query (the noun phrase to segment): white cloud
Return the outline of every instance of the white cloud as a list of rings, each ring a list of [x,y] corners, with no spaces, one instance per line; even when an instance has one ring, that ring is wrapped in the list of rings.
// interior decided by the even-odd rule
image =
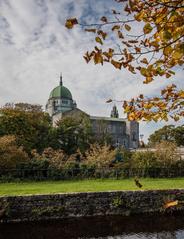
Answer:
[[[26,0],[0,0],[2,18],[0,18],[0,32],[2,37],[0,40],[0,73],[1,77],[0,92],[0,105],[10,102],[24,102],[37,103],[45,105],[50,92],[58,83],[60,73],[62,70],[64,83],[71,91],[75,100],[77,101],[78,107],[93,115],[109,115],[112,106],[105,103],[108,98],[123,100],[137,95],[142,92],[146,94],[156,94],[160,88],[168,84],[167,80],[159,79],[149,85],[144,85],[140,79],[125,70],[118,71],[110,65],[96,66],[90,63],[87,65],[83,59],[82,54],[93,45],[89,34],[85,34],[79,27],[71,31],[67,30],[64,26],[65,20],[69,17],[77,16],[84,20],[95,21],[94,16],[95,11],[99,15],[103,15],[105,11],[109,11],[113,5],[113,0],[103,1],[87,0]],[[153,132],[157,125],[153,124],[147,125],[141,123],[141,130],[147,137],[148,133]],[[182,74],[179,70],[176,75],[177,82],[182,86]],[[122,111],[120,102],[118,111]]]

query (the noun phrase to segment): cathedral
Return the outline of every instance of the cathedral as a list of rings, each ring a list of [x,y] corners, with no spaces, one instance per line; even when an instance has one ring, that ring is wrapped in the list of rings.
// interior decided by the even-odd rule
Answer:
[[[134,121],[129,121],[125,118],[119,118],[119,114],[116,106],[114,105],[111,112],[110,117],[91,116],[78,108],[76,102],[74,101],[70,90],[63,85],[62,76],[60,76],[60,81],[59,85],[52,90],[49,96],[46,106],[46,110],[52,118],[53,126],[56,126],[56,122],[63,117],[68,116],[74,116],[78,114],[84,114],[90,118],[93,133],[98,137],[105,133],[109,135],[111,138],[112,143],[114,147],[118,147],[122,146],[128,149],[134,149],[138,148],[139,144],[139,123]]]

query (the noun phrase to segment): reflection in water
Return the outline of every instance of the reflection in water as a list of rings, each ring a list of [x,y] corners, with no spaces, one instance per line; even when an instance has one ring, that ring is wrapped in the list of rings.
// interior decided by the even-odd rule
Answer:
[[[112,217],[99,217],[95,218],[75,219],[70,219],[51,222],[27,223],[3,224],[0,225],[0,239],[78,239],[90,239],[94,238],[103,239],[184,239],[184,216],[180,215],[176,216],[170,216],[156,216],[148,217],[143,216],[125,217],[116,216]]]

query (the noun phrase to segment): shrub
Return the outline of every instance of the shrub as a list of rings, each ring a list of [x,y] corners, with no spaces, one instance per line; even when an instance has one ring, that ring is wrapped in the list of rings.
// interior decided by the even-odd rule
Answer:
[[[15,136],[10,136],[5,135],[7,136],[0,137],[0,168],[3,169],[15,169],[19,165],[23,163],[27,163],[29,162],[29,158],[27,154],[23,149],[22,147],[17,146]]]
[[[89,166],[94,166],[97,168],[109,167],[112,163],[115,158],[116,152],[116,151],[109,148],[111,147],[106,145],[102,146],[96,144],[92,144],[94,145],[91,145],[89,150],[86,151],[85,155],[85,159],[84,163],[88,165]]]
[[[178,157],[176,150],[177,152],[177,145],[175,143],[166,141],[163,141],[156,145],[156,150],[155,152],[156,158],[159,163],[162,167],[170,167],[174,164],[179,160],[179,155]]]

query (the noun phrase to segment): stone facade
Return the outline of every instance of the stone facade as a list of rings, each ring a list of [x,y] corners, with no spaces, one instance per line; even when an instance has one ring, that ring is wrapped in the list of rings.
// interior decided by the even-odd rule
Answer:
[[[138,214],[152,214],[167,213],[176,211],[180,211],[184,212],[184,189],[178,190],[156,190],[134,191],[122,191],[100,192],[80,193],[62,194],[23,196],[18,196],[0,197],[0,222],[7,222],[30,221],[45,220],[78,217],[98,216],[113,215],[121,215],[126,216]],[[170,208],[165,208],[166,203],[175,201],[177,200],[178,204]]]

